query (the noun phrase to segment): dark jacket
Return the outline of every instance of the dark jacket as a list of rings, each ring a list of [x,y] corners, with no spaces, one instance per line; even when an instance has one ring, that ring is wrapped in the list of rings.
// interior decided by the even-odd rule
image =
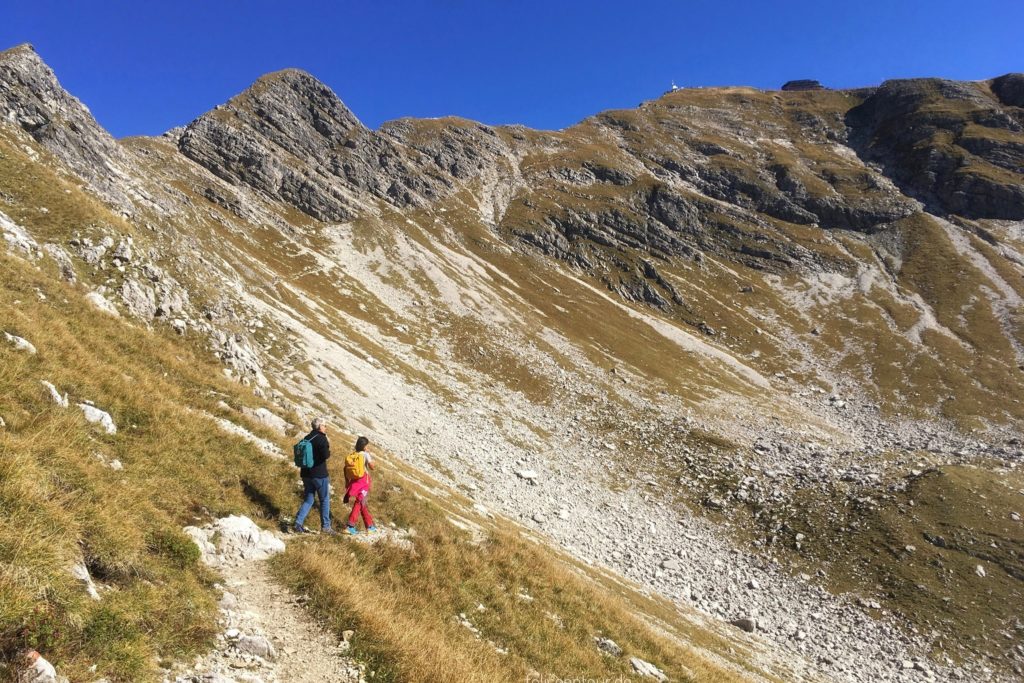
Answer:
[[[303,478],[324,478],[328,477],[327,462],[330,456],[330,451],[329,440],[325,434],[316,430],[309,433],[305,438],[311,440],[313,451],[313,457],[314,465],[310,468],[300,468],[300,476]]]

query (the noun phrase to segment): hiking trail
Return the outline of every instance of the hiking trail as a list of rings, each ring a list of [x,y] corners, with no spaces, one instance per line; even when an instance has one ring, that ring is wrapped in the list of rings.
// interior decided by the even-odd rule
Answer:
[[[349,643],[340,639],[316,621],[303,606],[309,598],[294,595],[275,581],[270,574],[266,558],[284,549],[284,543],[277,534],[261,530],[245,517],[227,517],[199,530],[190,526],[186,530],[203,551],[203,561],[222,572],[224,593],[220,603],[220,632],[213,649],[182,670],[171,672],[164,679],[165,683],[342,683],[366,683],[360,665],[347,654]]]

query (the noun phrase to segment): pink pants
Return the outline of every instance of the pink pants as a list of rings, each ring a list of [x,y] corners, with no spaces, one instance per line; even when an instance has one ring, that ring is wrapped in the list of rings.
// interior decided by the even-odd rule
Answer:
[[[368,528],[374,525],[373,519],[368,509],[366,501],[369,492],[368,481],[368,476],[364,477],[351,483],[348,488],[346,493],[353,502],[353,507],[348,519],[348,525],[354,527],[361,516],[366,527]]]

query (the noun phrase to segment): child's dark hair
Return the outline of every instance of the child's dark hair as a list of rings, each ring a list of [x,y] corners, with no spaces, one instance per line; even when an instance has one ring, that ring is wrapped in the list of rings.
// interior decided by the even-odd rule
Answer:
[[[369,443],[369,439],[364,436],[360,436],[357,440],[355,445],[355,449],[358,453],[364,451],[366,447]]]

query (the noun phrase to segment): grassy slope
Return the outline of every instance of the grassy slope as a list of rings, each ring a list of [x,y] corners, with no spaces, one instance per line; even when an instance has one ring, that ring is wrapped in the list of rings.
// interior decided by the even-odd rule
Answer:
[[[219,431],[210,420],[186,408],[226,414],[216,403],[253,404],[253,396],[225,382],[219,370],[191,348],[92,311],[72,288],[15,258],[0,256],[0,316],[5,330],[31,340],[39,352],[34,356],[0,344],[0,412],[8,426],[0,432],[0,655],[7,663],[20,647],[37,647],[74,679],[85,675],[89,664],[117,680],[141,680],[153,674],[156,660],[187,655],[208,642],[214,628],[215,598],[210,586],[214,576],[197,565],[198,553],[180,527],[210,517],[237,511],[257,517],[265,510],[247,496],[283,503],[291,499],[287,467],[271,465],[248,443]],[[61,409],[52,403],[39,381],[50,380],[73,401],[90,400],[109,412],[121,429],[113,436],[85,423],[78,408]],[[67,569],[82,558],[102,587],[103,600],[93,603]],[[122,472],[107,468],[97,455],[123,462]]]
[[[179,529],[238,512],[270,524],[295,508],[294,470],[285,462],[273,463],[245,440],[220,432],[202,411],[239,421],[265,438],[276,438],[229,408],[259,405],[248,389],[229,383],[203,350],[187,339],[166,338],[134,324],[95,312],[84,302],[81,287],[61,282],[49,259],[37,265],[0,255],[0,316],[5,331],[30,339],[39,352],[31,356],[0,343],[0,467],[0,678],[13,676],[11,666],[22,647],[36,647],[73,680],[99,674],[117,682],[159,678],[161,666],[207,648],[216,630],[216,576],[197,562],[198,552]],[[631,653],[654,662],[681,681],[689,670],[707,681],[742,680],[735,671],[753,666],[751,652],[693,623],[673,606],[522,538],[509,526],[497,525],[482,546],[473,546],[441,513],[447,491],[419,489],[420,497],[379,490],[379,512],[387,519],[417,527],[416,554],[362,552],[358,582],[371,593],[357,598],[338,569],[351,549],[318,541],[298,543],[279,562],[283,577],[298,588],[323,579],[319,603],[327,622],[359,626],[358,653],[380,672],[402,680],[494,680],[518,678],[531,668],[552,672],[606,675],[629,673],[627,660],[602,658],[593,645],[594,634],[610,635]],[[40,166],[35,172],[7,175],[5,210],[37,234],[62,242],[61,225],[112,225],[130,230],[71,184],[50,175]],[[60,409],[51,402],[40,380],[50,380],[74,401],[90,400],[111,413],[120,430],[113,436],[85,423],[77,408]],[[476,600],[492,607],[484,619],[471,614],[487,635],[511,650],[505,657],[470,637],[450,617],[475,607]],[[98,584],[103,599],[94,603],[68,569],[83,560]],[[703,646],[742,663],[723,667],[694,652]],[[542,609],[559,614],[565,628],[541,620]],[[519,604],[512,588],[529,590],[536,602]],[[102,461],[121,460],[124,470],[110,470]]]
[[[6,667],[22,647],[37,647],[73,679],[85,675],[90,664],[113,680],[146,680],[157,676],[160,662],[183,658],[208,645],[215,629],[215,576],[197,563],[198,553],[179,528],[230,513],[243,513],[268,523],[295,507],[294,472],[286,462],[273,463],[242,439],[221,433],[199,410],[241,419],[217,404],[254,405],[248,391],[229,383],[191,347],[88,309],[74,288],[16,258],[0,256],[0,315],[6,330],[30,340],[39,348],[35,356],[0,345],[0,413],[8,425],[0,434],[0,568],[0,656]],[[593,645],[592,636],[603,633],[682,680],[686,669],[700,674],[703,680],[740,681],[739,677],[644,625],[639,609],[659,614],[682,639],[729,653],[729,642],[690,625],[667,603],[647,599],[629,587],[613,590],[580,576],[560,555],[519,538],[511,528],[500,524],[480,547],[474,546],[444,516],[446,491],[426,491],[402,479],[402,492],[389,488],[389,475],[380,476],[376,498],[381,518],[417,528],[415,554],[310,541],[294,545],[279,563],[283,577],[299,588],[321,584],[317,602],[329,623],[358,627],[360,655],[396,680],[512,680],[532,667],[553,673],[628,674],[626,660],[600,657]],[[56,408],[38,381],[49,379],[74,400],[91,400],[111,413],[120,430],[109,436],[85,423],[77,410]],[[449,622],[457,611],[471,613],[478,601],[491,607],[477,622],[487,635],[513,653],[502,657]],[[92,602],[67,569],[82,557],[100,586],[102,601]],[[123,462],[123,471],[109,470],[95,454]],[[521,588],[535,597],[535,603],[519,604],[514,596]],[[542,618],[548,609],[562,617],[564,629]],[[348,553],[360,554],[354,569]]]
[[[676,607],[662,599],[640,595],[634,586],[577,563],[527,537],[516,527],[503,521],[484,518],[468,507],[470,501],[428,484],[397,461],[387,461],[374,477],[373,506],[380,518],[415,531],[410,549],[394,544],[365,545],[346,538],[296,542],[273,562],[279,578],[296,591],[310,595],[316,611],[339,633],[353,628],[355,654],[369,663],[377,681],[523,680],[530,671],[562,677],[616,678],[631,673],[627,657],[636,656],[655,663],[673,680],[730,681],[744,678],[736,671],[751,670],[748,650],[681,617]],[[603,657],[593,644],[596,635],[610,637],[626,651],[622,658]],[[712,662],[696,650],[706,648],[734,663],[727,668]],[[479,638],[457,621],[460,612],[481,632]]]

